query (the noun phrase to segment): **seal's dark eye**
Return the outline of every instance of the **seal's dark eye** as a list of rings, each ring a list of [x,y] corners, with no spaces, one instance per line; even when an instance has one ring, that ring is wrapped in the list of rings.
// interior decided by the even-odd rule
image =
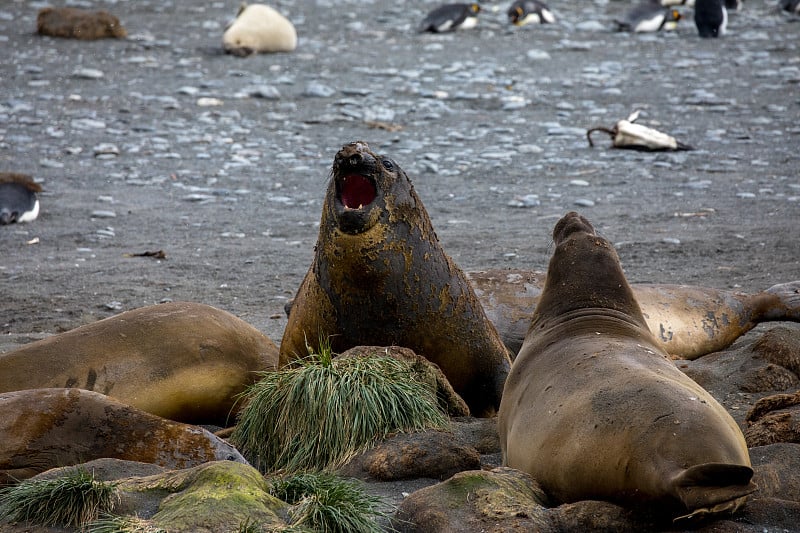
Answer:
[[[389,171],[393,171],[394,169],[394,164],[391,159],[385,158],[381,158],[381,163],[384,168]]]

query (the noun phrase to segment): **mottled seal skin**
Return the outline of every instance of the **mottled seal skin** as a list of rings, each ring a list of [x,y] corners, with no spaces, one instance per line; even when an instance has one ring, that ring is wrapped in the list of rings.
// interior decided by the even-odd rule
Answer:
[[[207,305],[187,302],[174,302],[139,308],[25,345],[0,356],[0,392],[51,387],[68,388],[74,387],[99,392],[155,415],[181,422],[225,426],[234,421],[238,395],[258,378],[257,372],[277,369],[278,349],[270,339],[248,324],[227,312]]]
[[[114,458],[155,464],[172,469],[190,468],[214,460],[230,460],[246,464],[244,457],[232,446],[203,428],[168,420],[136,409],[99,393],[78,389],[44,388],[0,393],[0,485],[12,484],[52,468],[74,465],[100,458]]]
[[[675,359],[695,359],[703,355],[727,348],[737,339],[762,322],[777,321],[800,322],[800,280],[776,285],[762,292],[748,293],[685,285],[655,284],[632,284],[632,289],[650,329],[659,344]],[[515,354],[520,350],[546,278],[545,273],[530,270],[497,269],[466,273],[487,314],[511,352]]]
[[[530,473],[556,503],[596,499],[634,506],[644,505],[657,514],[665,512],[674,518],[735,511],[754,490],[748,449],[737,423],[713,397],[679,370],[653,338],[621,268],[617,254],[609,242],[598,236],[587,220],[572,211],[557,223],[553,235],[556,248],[548,268],[547,280],[524,343],[506,383],[498,423],[504,465]]]
[[[282,365],[293,359],[308,355],[307,345],[315,351],[320,349],[320,340],[329,341],[335,354],[360,345],[390,346],[395,345],[411,349],[439,366],[455,390],[465,401],[474,416],[488,416],[496,411],[510,364],[510,355],[483,310],[464,274],[443,251],[424,207],[405,172],[391,159],[373,153],[365,142],[355,142],[345,146],[336,154],[322,214],[314,258],[294,300],[280,347]]]
[[[127,32],[117,17],[105,11],[89,11],[77,8],[65,7],[59,8],[47,7],[40,10],[37,17],[37,30],[40,35],[63,38],[70,38],[84,40],[94,40],[106,38],[126,38]]]

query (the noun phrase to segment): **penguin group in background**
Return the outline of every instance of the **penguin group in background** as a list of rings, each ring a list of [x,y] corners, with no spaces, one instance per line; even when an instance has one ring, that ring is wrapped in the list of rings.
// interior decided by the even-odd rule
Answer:
[[[694,14],[694,19],[700,38],[715,38],[724,35],[726,31],[728,17],[727,10],[724,4],[724,0],[696,0]]]
[[[477,16],[481,9],[477,3],[452,3],[443,5],[429,12],[420,25],[418,29],[419,33],[427,32],[440,33],[473,28],[477,25],[478,20]]]
[[[8,172],[0,172],[0,225],[34,221],[39,215],[39,205],[38,194],[42,189],[41,185],[34,182],[30,176],[24,174]]]
[[[780,0],[780,5],[781,9],[793,14],[800,15],[800,0]]]
[[[507,14],[510,23],[516,26],[521,26],[529,24],[534,24],[555,23],[555,17],[546,4],[537,0],[515,0],[508,9]]]
[[[678,21],[682,18],[681,13],[675,9],[663,6],[658,0],[648,0],[632,8],[622,20],[614,19],[618,31],[626,31],[638,33],[676,30]]]

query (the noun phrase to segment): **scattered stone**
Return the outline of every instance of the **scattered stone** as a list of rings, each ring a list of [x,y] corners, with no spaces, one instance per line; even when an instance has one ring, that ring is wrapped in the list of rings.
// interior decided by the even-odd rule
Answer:
[[[309,97],[316,97],[325,98],[333,96],[336,92],[336,90],[328,86],[316,81],[310,81],[306,86],[303,92],[303,95]]]
[[[104,74],[101,70],[89,68],[83,68],[77,70],[73,72],[73,76],[77,78],[88,79],[100,79],[104,77]]]

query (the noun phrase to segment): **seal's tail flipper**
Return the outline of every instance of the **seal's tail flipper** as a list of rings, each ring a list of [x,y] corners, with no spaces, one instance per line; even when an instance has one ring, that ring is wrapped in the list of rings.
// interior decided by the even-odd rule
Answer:
[[[673,480],[677,495],[686,507],[689,513],[674,519],[678,521],[715,514],[729,514],[734,512],[745,502],[747,495],[757,490],[757,486],[751,480],[753,473],[752,468],[741,465],[714,463],[709,463],[693,466],[684,471]]]

